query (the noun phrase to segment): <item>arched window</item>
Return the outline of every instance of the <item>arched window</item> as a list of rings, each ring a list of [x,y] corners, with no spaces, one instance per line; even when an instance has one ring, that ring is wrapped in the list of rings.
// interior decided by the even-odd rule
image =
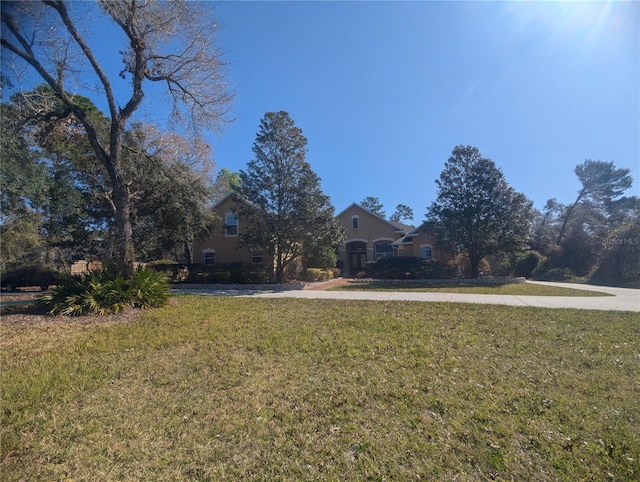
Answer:
[[[352,228],[354,229],[358,229],[359,227],[359,218],[357,215],[353,215],[355,216],[352,216]]]
[[[375,258],[377,259],[381,257],[393,257],[393,247],[390,241],[382,241],[375,243]]]

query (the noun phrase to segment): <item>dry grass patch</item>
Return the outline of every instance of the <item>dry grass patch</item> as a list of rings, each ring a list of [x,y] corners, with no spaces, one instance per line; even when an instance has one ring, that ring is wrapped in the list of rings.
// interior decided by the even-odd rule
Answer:
[[[640,318],[639,314],[476,305],[312,300],[216,298],[185,296],[174,306],[143,313],[140,320],[121,324],[2,325],[2,480],[392,480],[637,480],[640,475]]]

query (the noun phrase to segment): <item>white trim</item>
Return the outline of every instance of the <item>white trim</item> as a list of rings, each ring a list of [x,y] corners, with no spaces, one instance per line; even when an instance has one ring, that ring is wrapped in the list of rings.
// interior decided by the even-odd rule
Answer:
[[[430,259],[434,259],[433,252],[433,245],[429,243],[424,243],[419,246],[420,250],[420,258],[428,260]],[[431,251],[431,257],[427,258],[422,256],[422,252],[423,248],[429,248]]]
[[[224,225],[224,230],[225,237],[238,237],[239,231],[239,217],[237,213],[238,212],[230,211],[226,213],[225,212]],[[233,224],[227,224],[227,221],[229,216],[233,216],[234,217],[236,221],[235,225],[236,229],[236,233],[234,234],[228,234],[228,227],[233,226]]]
[[[373,245],[374,244],[383,241],[388,241],[391,243],[392,243],[396,240],[394,238],[386,237],[380,237],[372,240]]]
[[[352,238],[350,239],[349,239],[344,242],[345,246],[350,243],[357,242],[362,242],[366,244],[368,244],[368,240],[361,238]]]
[[[202,250],[203,262],[204,265],[207,266],[206,257],[207,254],[213,254],[213,263],[210,263],[210,265],[215,265],[215,256],[216,250],[212,248],[206,248]]]

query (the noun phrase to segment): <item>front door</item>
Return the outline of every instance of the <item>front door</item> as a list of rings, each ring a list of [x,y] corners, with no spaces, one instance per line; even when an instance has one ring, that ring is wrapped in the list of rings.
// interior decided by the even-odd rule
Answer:
[[[366,252],[366,244],[362,242],[354,242],[349,244],[350,264],[350,268],[349,272],[351,276],[355,276],[360,272],[365,270],[366,263],[367,259]]]

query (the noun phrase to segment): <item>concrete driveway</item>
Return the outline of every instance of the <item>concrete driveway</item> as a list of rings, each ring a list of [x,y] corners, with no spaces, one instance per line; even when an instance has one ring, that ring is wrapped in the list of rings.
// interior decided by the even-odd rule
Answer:
[[[542,282],[530,282],[540,284],[603,292],[613,296],[579,297],[507,295],[496,295],[445,293],[409,292],[391,291],[387,292],[377,291],[324,291],[316,289],[310,290],[254,290],[250,291],[238,290],[217,290],[205,292],[201,291],[194,292],[187,290],[176,289],[171,291],[178,293],[191,293],[203,295],[255,297],[262,298],[292,298],[315,299],[405,301],[477,303],[482,304],[494,304],[516,306],[529,306],[551,308],[565,308],[640,312],[640,290],[632,289],[605,287],[577,284]]]

